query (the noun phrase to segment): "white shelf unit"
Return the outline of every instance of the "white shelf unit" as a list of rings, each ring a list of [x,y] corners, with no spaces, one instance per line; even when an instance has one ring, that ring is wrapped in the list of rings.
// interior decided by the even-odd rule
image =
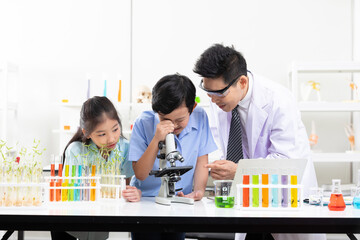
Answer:
[[[16,87],[16,83],[10,83],[10,81],[15,81],[15,79],[19,77],[19,67],[15,64],[7,62],[5,63],[0,63],[0,113],[1,117],[0,122],[1,122],[0,133],[0,139],[3,140],[8,141],[8,121],[9,111],[14,111],[15,115],[18,107],[18,103],[16,101],[9,99],[10,93],[9,95],[9,86],[11,85]],[[11,78],[14,76],[16,78]],[[12,95],[16,93],[11,93]]]
[[[298,75],[303,74],[326,73],[324,74],[339,73],[360,73],[360,62],[316,62],[298,63],[294,62],[291,67],[290,73],[289,84],[290,88],[296,99],[298,99],[299,83]],[[313,101],[299,101],[298,105],[301,112],[348,112],[352,113],[356,112],[360,112],[360,102],[351,101],[341,102]],[[360,152],[355,151],[348,153],[344,152],[332,153],[325,152],[321,153],[313,153],[312,155],[314,162],[360,162]],[[360,124],[360,119],[353,119],[353,126]],[[355,132],[355,139],[360,142],[360,135]]]

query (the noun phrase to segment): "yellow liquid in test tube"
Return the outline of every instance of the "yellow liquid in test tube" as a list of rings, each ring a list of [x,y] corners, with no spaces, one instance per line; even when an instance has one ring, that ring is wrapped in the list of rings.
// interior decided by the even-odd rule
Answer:
[[[291,207],[296,208],[298,205],[298,195],[297,188],[291,188]],[[291,185],[297,185],[297,175],[291,175],[290,180]]]
[[[95,201],[96,197],[96,189],[91,189],[90,194],[90,201]],[[95,177],[96,169],[96,165],[92,165],[91,172],[91,177]],[[95,179],[92,179],[91,181],[91,185],[92,187],[96,187],[96,184]]]
[[[68,199],[68,189],[62,189],[62,201],[67,201]],[[65,165],[65,177],[68,177],[69,175],[69,165]],[[64,179],[66,180],[62,183],[62,187],[68,187],[68,179]]]

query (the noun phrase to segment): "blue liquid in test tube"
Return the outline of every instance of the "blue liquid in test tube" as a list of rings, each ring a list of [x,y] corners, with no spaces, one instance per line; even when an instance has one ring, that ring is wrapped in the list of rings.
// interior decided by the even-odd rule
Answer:
[[[82,199],[82,193],[83,189],[76,189],[75,192],[75,201],[81,201]],[[82,175],[82,167],[81,165],[77,165],[78,169],[77,177],[81,177]],[[82,180],[78,179],[75,185],[76,187],[80,187],[81,185],[81,181]]]
[[[278,207],[279,205],[278,189],[279,188],[276,187],[272,188],[271,193],[272,191],[272,197],[271,204],[272,202],[272,207]],[[277,185],[278,183],[278,174],[272,174],[271,177],[271,184]]]

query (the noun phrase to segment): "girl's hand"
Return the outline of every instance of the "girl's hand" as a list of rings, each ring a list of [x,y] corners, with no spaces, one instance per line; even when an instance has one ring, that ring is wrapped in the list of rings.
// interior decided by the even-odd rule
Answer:
[[[196,190],[198,191],[191,192],[190,194],[184,195],[184,193],[183,192],[179,192],[178,191],[177,196],[182,197],[191,198],[195,200],[196,201],[201,200],[204,195],[204,192],[200,190]]]
[[[136,202],[140,200],[141,196],[141,190],[140,190],[135,187],[127,185],[125,190],[122,191],[122,195],[127,201],[132,202]]]

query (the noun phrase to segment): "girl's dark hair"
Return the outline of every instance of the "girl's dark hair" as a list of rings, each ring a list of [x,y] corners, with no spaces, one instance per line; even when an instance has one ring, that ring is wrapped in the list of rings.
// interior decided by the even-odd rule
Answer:
[[[210,78],[216,78],[223,77],[226,84],[230,83],[233,80],[243,75],[247,76],[247,66],[246,61],[242,54],[235,50],[233,46],[229,47],[226,47],[220,44],[216,44],[204,51],[196,63],[193,71],[203,77]]]
[[[120,126],[121,134],[120,136],[123,137],[122,131],[122,127],[121,122],[116,109],[110,100],[106,97],[94,96],[83,103],[80,114],[80,126],[75,134],[68,143],[65,148],[63,154],[63,165],[65,161],[65,152],[68,147],[72,142],[79,141],[86,145],[90,144],[90,140],[88,137],[94,130],[98,124],[104,121],[103,114],[106,114],[107,117],[118,122]],[[84,136],[82,129],[84,129],[86,134]]]
[[[155,85],[152,90],[152,108],[154,112],[165,114],[169,114],[170,113],[181,105],[185,100],[185,104],[191,114],[195,103],[196,89],[194,85],[191,80],[187,77],[183,75],[177,74],[163,76]]]

